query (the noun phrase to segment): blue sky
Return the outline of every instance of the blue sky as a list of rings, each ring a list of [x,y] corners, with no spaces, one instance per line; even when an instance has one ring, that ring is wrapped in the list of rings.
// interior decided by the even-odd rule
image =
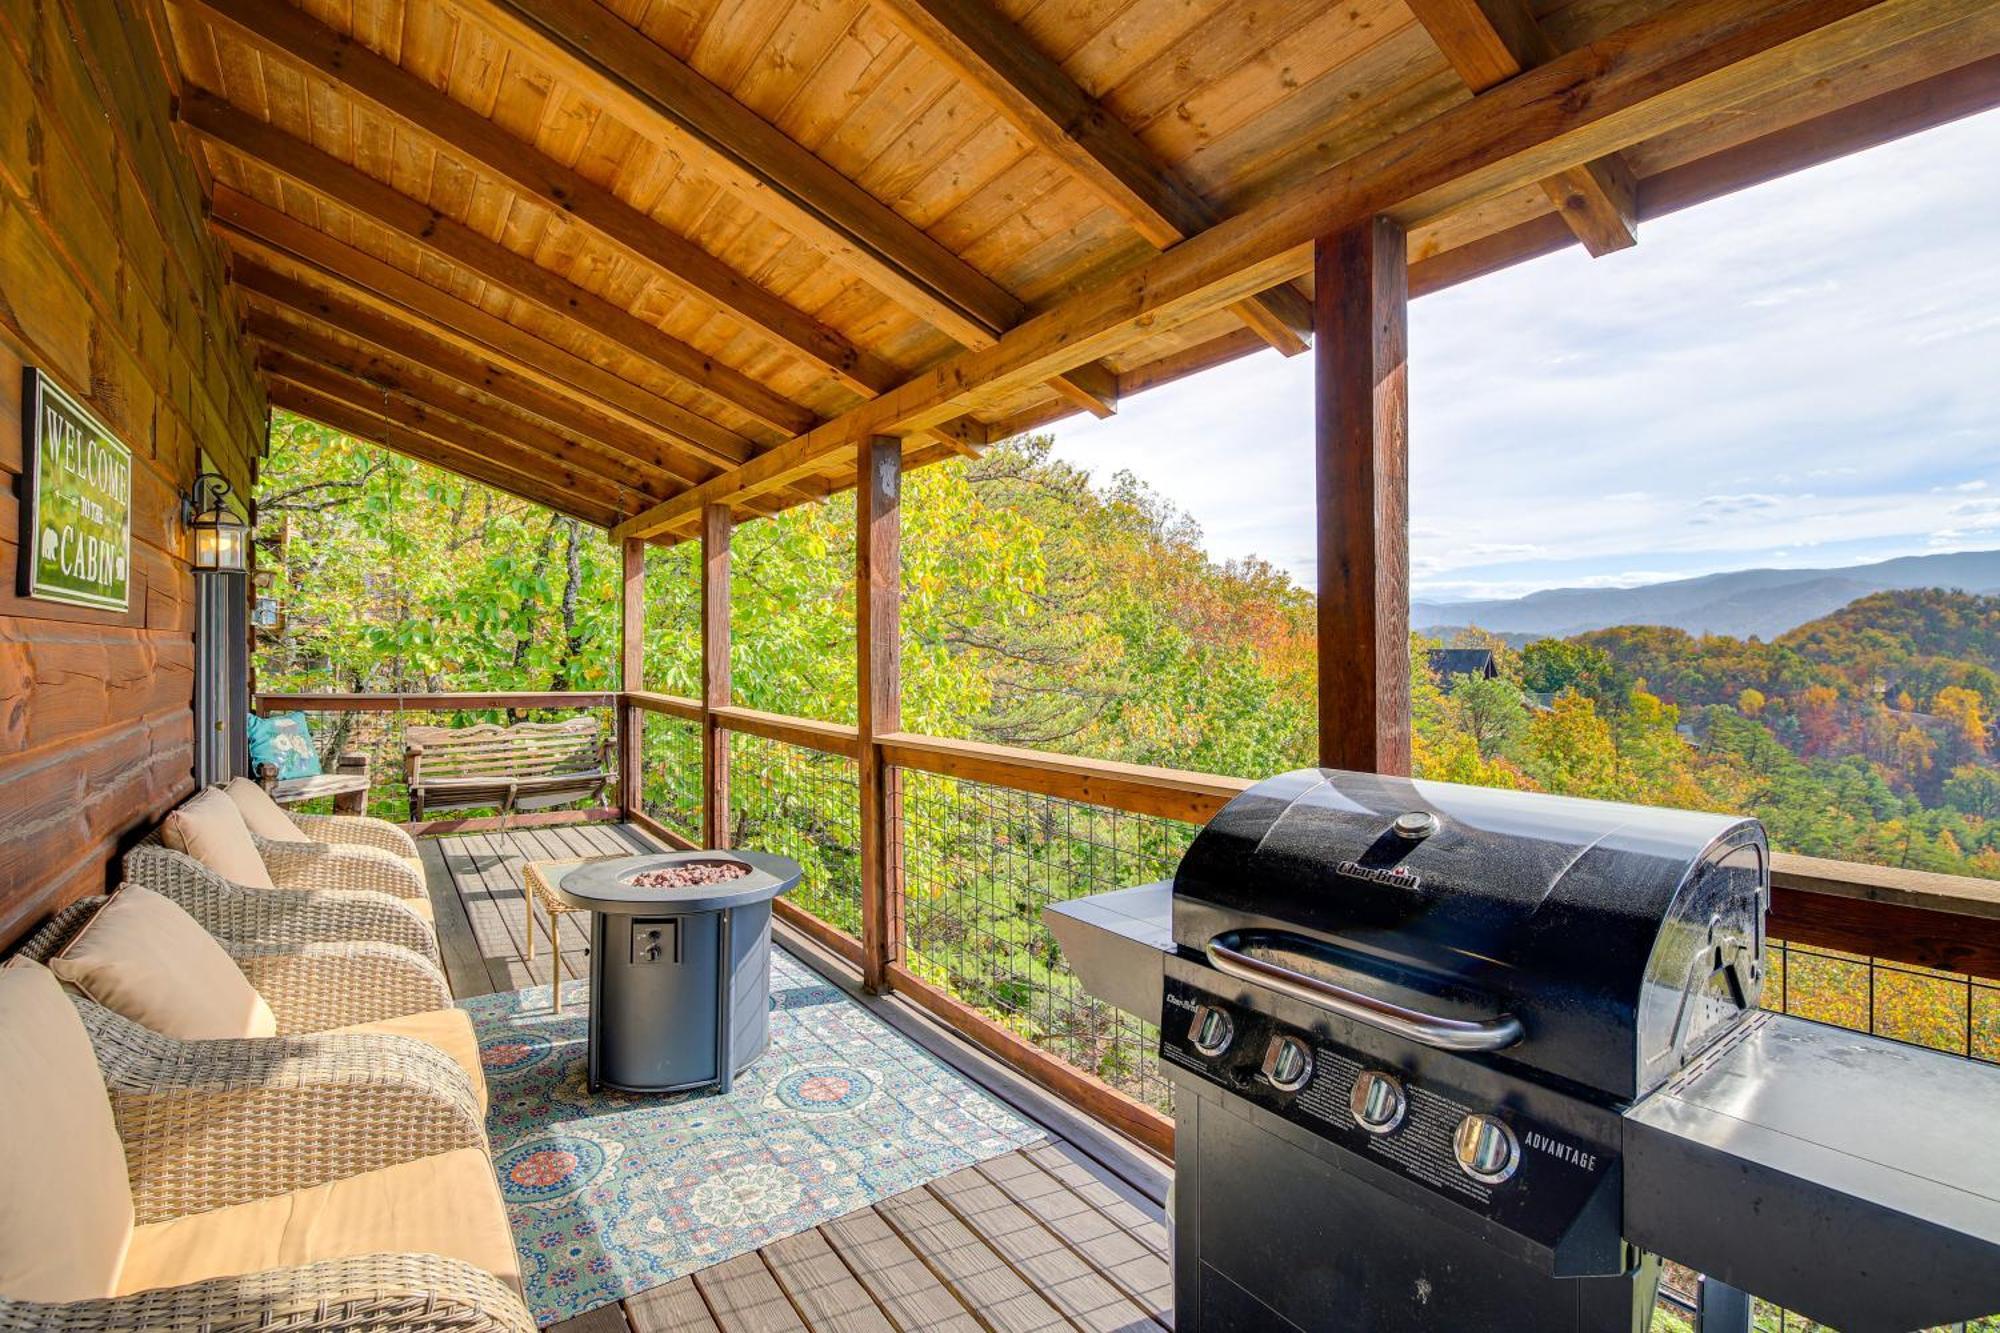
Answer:
[[[1742,567],[1844,565],[1922,552],[2000,547],[2000,113],[1988,113],[1642,225],[1638,247],[1594,261],[1575,248],[1417,301],[1411,306],[1412,576],[1417,596],[1507,596],[1549,586],[1634,584]],[[1114,419],[1066,421],[1055,429],[1058,454],[1104,478],[1128,468],[1196,517],[1216,558],[1262,555],[1313,585],[1311,356],[1264,354],[1128,400]]]

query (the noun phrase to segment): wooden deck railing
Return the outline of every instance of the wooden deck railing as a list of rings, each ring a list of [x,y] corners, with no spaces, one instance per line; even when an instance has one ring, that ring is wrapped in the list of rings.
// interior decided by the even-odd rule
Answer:
[[[876,738],[877,762],[894,778],[878,835],[890,870],[872,888],[856,867],[868,802],[856,802],[852,827],[827,824],[828,782],[845,789],[859,769],[864,742],[857,728],[652,692],[498,692],[435,694],[267,694],[258,707],[320,712],[610,708],[622,741],[618,808],[580,814],[627,818],[677,846],[699,846],[706,828],[801,849],[818,877],[812,892],[778,904],[780,918],[918,1005],[944,1024],[1093,1115],[1163,1153],[1171,1149],[1172,1125],[1147,1074],[1151,1037],[1080,995],[1040,934],[1039,905],[1054,897],[1167,875],[1187,838],[1249,782],[1210,774],[1080,758],[897,731]],[[1770,935],[1784,953],[1779,972],[1787,983],[1768,1002],[1991,1059],[2000,1059],[2000,882],[1781,854],[1774,855]],[[1917,1026],[1879,1014],[1878,979],[1885,994],[1932,986],[1939,1013]],[[1831,1011],[1796,980],[1809,966],[1820,976],[1844,967],[1849,997]],[[736,736],[737,788],[707,770],[710,755],[727,769]],[[821,828],[785,830],[776,825],[808,809]],[[1062,834],[1025,846],[1022,831],[1054,823]],[[871,910],[888,925],[873,939],[858,923]],[[938,904],[949,889],[963,915],[941,918]],[[1009,967],[1025,957],[1036,978],[1008,976]],[[819,782],[814,794],[787,792],[786,783]],[[752,743],[764,758],[752,764],[740,753]]]

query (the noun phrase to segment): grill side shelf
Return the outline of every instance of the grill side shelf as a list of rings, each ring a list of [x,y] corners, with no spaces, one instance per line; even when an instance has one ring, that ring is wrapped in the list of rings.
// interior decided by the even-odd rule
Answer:
[[[1927,1327],[1980,1317],[2000,1308],[2000,1157],[1991,1147],[2000,1126],[2000,1067],[1781,1015],[1770,1015],[1712,1051],[1627,1114],[1624,1216],[1627,1237],[1635,1244],[1850,1333]]]

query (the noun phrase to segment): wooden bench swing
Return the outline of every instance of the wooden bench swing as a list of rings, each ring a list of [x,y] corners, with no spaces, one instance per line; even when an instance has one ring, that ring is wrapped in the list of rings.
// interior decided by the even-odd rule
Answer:
[[[405,767],[411,822],[421,822],[441,812],[496,808],[502,816],[568,805],[583,800],[601,804],[608,781],[611,743],[595,718],[579,717],[549,723],[479,724],[467,727],[411,726],[406,733]]]

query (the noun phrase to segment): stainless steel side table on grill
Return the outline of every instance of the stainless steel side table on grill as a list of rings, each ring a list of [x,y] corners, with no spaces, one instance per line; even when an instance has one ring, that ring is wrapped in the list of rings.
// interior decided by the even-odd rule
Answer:
[[[768,853],[731,850],[652,854],[541,867],[551,893],[571,909],[592,912],[588,1037],[588,1081],[592,1091],[605,1087],[627,1092],[662,1093],[709,1087],[727,1093],[735,1075],[761,1055],[769,1042],[770,902],[796,885],[802,870],[794,860]],[[718,861],[745,866],[750,873],[727,881],[679,887],[644,887],[631,883],[643,871]]]

